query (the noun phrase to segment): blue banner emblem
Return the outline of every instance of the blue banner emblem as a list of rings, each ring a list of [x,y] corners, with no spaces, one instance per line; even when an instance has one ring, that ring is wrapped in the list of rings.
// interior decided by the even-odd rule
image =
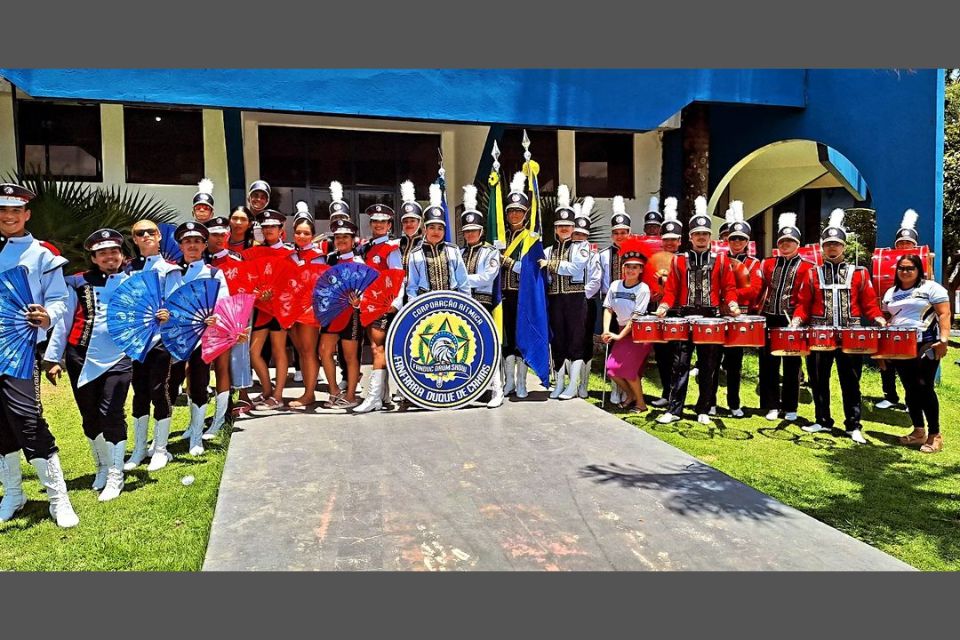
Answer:
[[[386,343],[388,369],[401,394],[414,404],[429,409],[452,409],[461,407],[475,400],[488,388],[496,367],[500,367],[500,346],[493,319],[487,310],[470,297],[451,291],[436,291],[419,296],[407,304],[391,322]]]

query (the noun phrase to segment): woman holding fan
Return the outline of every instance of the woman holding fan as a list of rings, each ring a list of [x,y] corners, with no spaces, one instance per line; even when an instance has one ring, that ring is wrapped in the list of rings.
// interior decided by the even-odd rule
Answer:
[[[287,403],[288,408],[301,411],[316,400],[315,393],[320,365],[318,354],[319,331],[316,323],[298,321],[291,328],[290,335],[298,354],[303,374],[304,392],[300,397]],[[305,208],[305,203],[297,202],[298,212],[294,220],[293,228],[295,251],[289,256],[299,267],[304,268],[309,264],[326,264],[326,257],[315,244],[316,229],[314,219]]]

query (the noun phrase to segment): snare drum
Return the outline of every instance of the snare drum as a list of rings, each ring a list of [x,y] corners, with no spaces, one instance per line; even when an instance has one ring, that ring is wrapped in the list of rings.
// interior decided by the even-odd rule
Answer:
[[[691,319],[690,321],[692,340],[694,344],[715,344],[724,345],[726,338],[727,318],[705,317]]]
[[[918,349],[917,330],[914,328],[898,326],[900,327],[886,327],[879,329],[879,337],[878,350],[871,358],[878,359],[887,359],[892,360],[913,359],[917,357]]]
[[[840,330],[840,340],[841,352],[849,354],[873,354],[877,352],[879,345],[879,334],[876,328],[862,327],[849,327]]]
[[[632,340],[636,343],[661,343],[666,342],[663,336],[663,322],[660,318],[650,315],[645,315],[633,319],[632,328]]]
[[[808,344],[808,333],[806,328],[798,327],[783,327],[770,329],[770,343],[771,355],[776,356],[805,356],[809,355],[810,351]]]
[[[725,347],[763,347],[765,343],[766,331],[766,319],[762,316],[743,315],[728,319],[726,327]]]
[[[809,328],[808,344],[811,351],[833,351],[837,349],[839,340],[839,329],[827,326],[813,326]]]
[[[686,341],[690,335],[690,326],[686,318],[672,317],[674,318],[664,318],[662,321],[663,328],[662,333],[662,338],[666,341]]]

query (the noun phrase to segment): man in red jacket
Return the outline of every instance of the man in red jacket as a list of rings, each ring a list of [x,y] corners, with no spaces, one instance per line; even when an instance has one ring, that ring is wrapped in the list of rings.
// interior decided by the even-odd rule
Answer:
[[[844,261],[846,231],[843,226],[844,211],[836,208],[831,214],[828,224],[820,236],[825,265],[809,270],[806,286],[801,289],[800,302],[791,325],[797,326],[806,323],[844,328],[870,323],[884,326],[886,322],[882,315],[869,274],[865,268]],[[837,351],[816,351],[808,357],[807,364],[814,396],[816,423],[802,428],[806,432],[814,433],[832,427],[834,423],[830,410],[830,375],[835,360],[842,393],[847,434],[857,443],[867,443],[860,431],[861,401],[860,381],[863,363],[862,355]]]
[[[727,255],[711,253],[711,220],[706,211],[706,200],[701,196],[696,199],[696,214],[691,218],[689,235],[692,246],[690,250],[676,255],[665,285],[664,295],[655,315],[664,317],[670,309],[681,316],[719,317],[727,309],[735,317],[740,314],[734,275]],[[690,340],[677,343],[672,368],[674,373],[666,412],[656,420],[663,424],[678,421],[686,398],[692,353],[696,345],[699,372],[698,377],[699,397],[695,408],[700,424],[711,424],[708,412],[716,392],[714,371],[718,364],[723,345],[701,344],[695,345]]]

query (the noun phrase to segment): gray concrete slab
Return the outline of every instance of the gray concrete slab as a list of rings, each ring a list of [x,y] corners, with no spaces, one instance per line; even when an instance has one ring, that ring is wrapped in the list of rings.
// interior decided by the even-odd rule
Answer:
[[[239,421],[231,442],[203,570],[905,570],[911,567],[751,488],[583,401],[549,401],[541,390],[524,401],[509,401],[497,411],[479,407],[450,412],[409,411],[358,415],[285,414]]]

